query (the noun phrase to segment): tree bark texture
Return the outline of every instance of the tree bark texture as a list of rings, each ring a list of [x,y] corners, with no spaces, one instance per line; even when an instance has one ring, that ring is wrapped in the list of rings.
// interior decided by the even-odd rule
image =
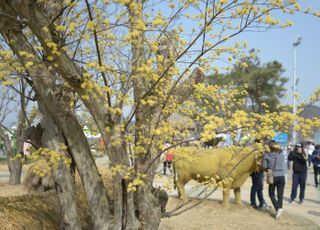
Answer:
[[[58,165],[57,168],[52,170],[53,177],[55,182],[55,187],[57,194],[58,199],[61,207],[61,212],[62,218],[60,226],[60,229],[71,230],[78,230],[82,229],[80,219],[77,210],[77,205],[75,195],[75,186],[74,181],[69,168],[65,165],[63,161],[61,160]],[[56,125],[54,120],[50,113],[47,112],[43,103],[42,104],[42,99],[38,98],[38,103],[40,111],[43,117],[42,122],[43,131],[42,142],[43,147],[55,151],[60,152],[59,144],[64,144],[65,141],[60,131]],[[66,154],[65,158],[66,157],[71,157]]]

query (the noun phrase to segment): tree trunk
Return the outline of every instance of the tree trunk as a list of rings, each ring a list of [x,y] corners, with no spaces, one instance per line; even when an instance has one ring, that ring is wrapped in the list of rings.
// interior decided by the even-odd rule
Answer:
[[[14,160],[10,159],[8,165],[9,163],[9,169],[10,173],[9,182],[10,185],[17,185],[21,183],[22,165],[21,159],[19,158],[18,158]]]
[[[161,220],[161,209],[159,204],[159,200],[152,194],[152,185],[151,180],[150,182],[146,182],[145,186],[142,187],[138,189],[136,199],[136,203],[138,210],[138,217],[141,224],[142,224],[141,229],[148,230],[157,230]]]
[[[113,197],[114,201],[114,228],[117,229],[122,229],[123,221],[123,205],[126,201],[123,198],[122,179],[121,175],[117,174],[118,175],[113,176],[113,189],[114,193]]]
[[[136,209],[134,203],[134,196],[135,194],[130,192],[129,194],[127,191],[127,185],[125,186],[123,186],[123,193],[126,194],[126,202],[127,200],[126,209],[126,225],[123,225],[127,227],[124,229],[132,230],[139,229],[141,224],[139,223],[138,219],[135,214],[136,214]]]
[[[21,182],[22,163],[20,158],[18,158],[14,160],[12,158],[14,154],[12,146],[8,135],[4,133],[4,132],[1,127],[0,130],[0,137],[4,143],[4,147],[5,149],[8,167],[10,175],[9,178],[9,184],[14,185],[20,184]]]
[[[57,168],[52,170],[53,178],[55,182],[55,186],[60,205],[61,206],[62,218],[60,226],[60,229],[71,230],[75,230],[82,229],[80,219],[77,212],[77,205],[75,195],[75,185],[70,170],[61,159]],[[59,144],[64,144],[64,139],[61,132],[56,125],[54,120],[50,114],[46,110],[42,103],[40,97],[38,101],[39,108],[43,116],[42,123],[43,131],[42,142],[42,146],[51,150],[59,152],[63,154],[59,148]],[[66,153],[64,157],[70,157]]]
[[[17,129],[15,133],[16,143],[16,148],[14,153],[11,149],[11,158],[8,163],[9,163],[10,171],[10,175],[9,184],[15,185],[21,183],[21,179],[22,165],[21,159],[24,155],[23,153],[24,135],[24,131],[26,123],[25,120],[26,120],[25,115],[25,111],[26,104],[24,96],[25,95],[24,88],[23,86],[22,94],[20,96],[21,109],[18,116],[18,124]],[[11,159],[16,155],[15,160]]]
[[[109,204],[106,196],[106,192],[92,156],[87,140],[83,132],[81,127],[75,117],[68,116],[64,118],[64,119],[60,117],[59,121],[66,136],[67,142],[70,148],[84,186],[88,199],[89,207],[93,217],[94,229],[107,229],[111,226],[110,220],[112,219],[111,214],[109,208]]]
[[[157,229],[161,219],[161,211],[158,202],[152,194],[152,180],[146,180],[144,186],[138,188],[137,192],[134,194],[135,198],[134,200],[136,215],[141,225],[140,229],[148,230]],[[143,108],[145,107],[139,103],[149,83],[141,79],[135,79],[133,82],[135,103],[140,106],[135,113],[135,144],[139,146],[144,137],[148,137],[150,133],[146,124],[150,122],[150,120],[153,115],[149,108]],[[145,60],[144,45],[144,34],[142,31],[138,38],[132,41],[132,75],[136,75],[136,70]],[[131,30],[134,30],[136,25],[136,21],[143,20],[143,9],[144,1],[138,0],[136,4],[137,9],[134,10],[129,8]],[[146,158],[150,158],[147,152],[147,146],[144,146],[146,151],[145,155],[141,154],[137,155],[135,161],[135,169],[136,173],[143,173],[144,165],[146,162]]]
[[[136,209],[134,203],[134,197],[135,193],[129,192],[127,190],[127,182],[119,175],[113,177],[114,199],[114,229],[136,230],[139,229],[140,225],[138,220],[135,214]],[[117,191],[119,192],[114,192]]]

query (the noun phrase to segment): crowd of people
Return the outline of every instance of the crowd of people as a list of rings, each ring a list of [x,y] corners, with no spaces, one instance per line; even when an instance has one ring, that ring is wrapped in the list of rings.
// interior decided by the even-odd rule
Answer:
[[[304,147],[302,144],[295,144],[293,151],[289,152],[287,158],[278,144],[274,141],[269,141],[269,147],[270,151],[264,155],[261,169],[257,172],[255,172],[251,175],[252,181],[251,193],[250,195],[251,207],[258,209],[266,209],[268,207],[263,196],[264,170],[272,173],[272,178],[271,182],[267,180],[269,185],[268,192],[272,204],[276,211],[275,218],[278,220],[283,212],[283,197],[286,178],[287,167],[289,166],[290,168],[292,161],[292,182],[291,193],[289,203],[294,202],[297,197],[297,192],[299,187],[299,204],[302,205],[305,198],[305,193],[308,167],[311,167],[311,163],[313,166],[315,187],[319,188],[320,160],[320,145],[315,146],[312,142],[308,142]],[[259,205],[256,202],[256,196],[258,197]],[[287,165],[286,160],[290,163]]]
[[[308,142],[304,147],[301,143],[295,145],[292,151],[288,147],[289,153],[286,155],[275,141],[271,140],[268,145],[270,151],[264,155],[262,164],[259,170],[252,173],[251,175],[252,183],[250,195],[250,202],[252,207],[256,209],[263,210],[267,209],[269,207],[266,202],[263,195],[263,188],[265,176],[265,171],[271,171],[272,182],[269,181],[268,193],[273,206],[276,210],[275,219],[279,219],[283,212],[283,199],[287,170],[292,168],[292,182],[291,193],[289,203],[293,203],[297,197],[298,187],[299,189],[299,200],[298,202],[301,206],[304,202],[307,177],[307,171],[313,164],[314,179],[315,187],[319,188],[320,160],[320,145],[315,146],[312,142]],[[167,175],[167,168],[170,170],[173,159],[173,153],[170,144],[166,143],[165,148],[166,146],[165,158],[163,164],[163,174]],[[258,197],[259,205],[256,201],[256,197]]]

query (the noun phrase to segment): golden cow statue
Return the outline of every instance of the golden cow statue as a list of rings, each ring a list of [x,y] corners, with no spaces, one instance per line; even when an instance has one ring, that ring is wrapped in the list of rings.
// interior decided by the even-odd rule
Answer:
[[[181,199],[185,199],[186,195],[184,186],[192,179],[197,181],[202,182],[216,186],[216,185],[223,189],[223,207],[229,207],[229,197],[230,189],[234,189],[235,197],[235,203],[239,204],[241,203],[240,194],[240,188],[246,180],[254,171],[259,169],[263,155],[263,150],[251,147],[241,148],[231,147],[233,148],[204,149],[196,148],[181,148],[175,151],[174,169],[175,171],[175,180],[177,173],[178,179],[175,183],[178,189],[179,196]]]

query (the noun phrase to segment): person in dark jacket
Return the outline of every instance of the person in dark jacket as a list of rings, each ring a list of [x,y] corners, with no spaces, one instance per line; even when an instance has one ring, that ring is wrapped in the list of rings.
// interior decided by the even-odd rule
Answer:
[[[260,209],[262,210],[267,208],[267,205],[264,199],[263,192],[264,174],[265,173],[261,170],[262,171],[256,171],[251,174],[252,182],[251,190],[250,195],[251,206],[256,209]],[[256,201],[256,195],[258,198],[259,202],[259,206],[257,206]]]
[[[270,169],[272,170],[273,180],[273,184],[269,184],[269,196],[276,211],[275,218],[275,219],[279,219],[279,218],[283,212],[283,198],[285,183],[285,174],[286,170],[285,159],[284,155],[281,149],[277,144],[277,143],[273,140],[269,142],[270,153],[264,154],[263,161],[263,167],[265,170]],[[277,198],[275,195],[275,189],[277,193]]]
[[[299,184],[300,187],[300,191],[299,200],[300,198],[299,204],[303,204],[304,199],[305,195],[305,191],[307,175],[307,165],[308,157],[306,153],[305,153],[302,145],[300,144],[296,144],[298,145],[295,145],[294,151],[289,154],[288,159],[289,161],[293,161],[293,165],[292,184],[291,196],[289,202],[290,203],[292,203],[295,199],[297,195],[297,190]]]
[[[318,175],[320,174],[320,145],[316,145],[315,149],[312,154],[312,160],[314,172],[314,176],[315,186],[318,187],[319,185]]]

